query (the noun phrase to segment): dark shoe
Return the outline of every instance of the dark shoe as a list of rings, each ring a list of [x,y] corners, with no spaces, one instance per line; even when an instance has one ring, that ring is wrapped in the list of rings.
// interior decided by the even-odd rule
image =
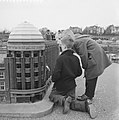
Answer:
[[[82,101],[89,99],[92,100],[92,98],[90,98],[84,94],[81,96],[79,96],[78,95],[77,100]]]
[[[93,119],[97,117],[97,112],[95,106],[93,105],[91,100],[87,99],[86,103],[87,111],[91,118]]]
[[[65,114],[69,112],[70,108],[70,104],[72,100],[73,99],[69,96],[65,99],[63,109],[63,114]]]

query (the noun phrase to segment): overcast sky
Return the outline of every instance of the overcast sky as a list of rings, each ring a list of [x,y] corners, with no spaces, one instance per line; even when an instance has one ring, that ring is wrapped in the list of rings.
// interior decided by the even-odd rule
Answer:
[[[24,21],[27,21],[39,28],[46,27],[52,30],[65,29],[69,28],[71,26],[76,26],[84,28],[87,26],[96,25],[103,27],[107,27],[108,25],[113,24],[116,26],[119,26],[119,0],[0,0],[0,29],[6,28],[7,29],[11,30],[11,29]]]

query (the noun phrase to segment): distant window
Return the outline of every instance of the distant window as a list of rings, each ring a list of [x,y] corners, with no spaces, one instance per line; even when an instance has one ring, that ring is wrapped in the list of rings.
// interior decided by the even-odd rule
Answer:
[[[0,91],[3,90],[5,90],[5,82],[4,81],[0,81]]]
[[[4,79],[5,77],[5,73],[2,71],[0,71],[0,79]]]

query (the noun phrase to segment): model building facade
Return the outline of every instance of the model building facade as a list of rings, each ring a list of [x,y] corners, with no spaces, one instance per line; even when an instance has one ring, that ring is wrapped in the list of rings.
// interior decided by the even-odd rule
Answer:
[[[1,57],[0,70],[0,102],[3,103],[16,103],[31,102],[35,102],[43,99],[44,96],[47,90],[47,89],[51,82],[50,77],[54,67],[56,59],[59,53],[58,46],[56,42],[51,40],[51,41],[44,40],[41,34],[38,29],[31,24],[27,22],[23,22],[25,23],[20,24],[11,31],[13,32],[10,33],[7,45],[7,48],[5,52],[1,53],[2,59]]]

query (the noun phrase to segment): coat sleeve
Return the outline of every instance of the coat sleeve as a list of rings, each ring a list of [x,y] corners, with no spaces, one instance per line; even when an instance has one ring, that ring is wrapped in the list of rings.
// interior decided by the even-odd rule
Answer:
[[[76,78],[77,77],[78,77],[82,75],[82,65],[80,56],[76,53],[73,53],[73,55],[75,55],[78,59],[79,64],[78,65],[78,70]]]
[[[52,76],[52,81],[55,82],[60,79],[62,66],[62,60],[58,59],[57,58],[56,63]]]
[[[87,62],[88,60],[88,54],[87,47],[85,42],[77,42],[79,41],[75,42],[74,47],[74,49],[81,58],[82,66],[83,69],[86,69],[88,64]]]
[[[77,77],[81,76],[82,74],[82,69],[80,65],[80,63],[79,61],[78,72]]]

